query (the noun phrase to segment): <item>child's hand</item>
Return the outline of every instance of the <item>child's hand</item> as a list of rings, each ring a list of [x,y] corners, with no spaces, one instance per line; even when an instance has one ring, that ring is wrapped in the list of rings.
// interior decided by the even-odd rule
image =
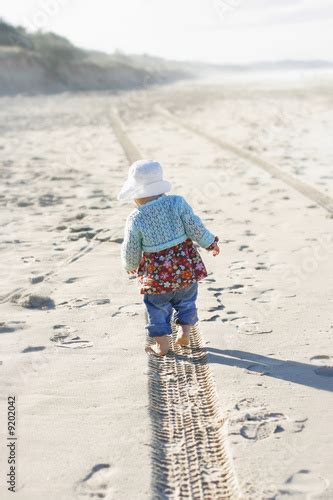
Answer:
[[[211,251],[213,256],[217,256],[220,252],[220,249],[217,242],[213,242],[215,243],[213,244],[211,249],[208,251]]]
[[[219,241],[219,239],[216,235],[215,240],[206,250],[210,252],[212,252],[213,256],[217,256],[220,252],[220,249],[217,242]]]

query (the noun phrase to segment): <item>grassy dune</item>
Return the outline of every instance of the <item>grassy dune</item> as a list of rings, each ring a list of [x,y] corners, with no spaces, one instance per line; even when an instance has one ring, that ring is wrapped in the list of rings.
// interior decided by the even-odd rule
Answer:
[[[23,27],[15,27],[5,22],[0,20],[0,95],[14,95],[20,93],[34,94],[43,93],[54,93],[66,91],[113,90],[123,90],[135,88],[139,88],[158,83],[165,83],[192,76],[189,68],[184,68],[182,63],[174,62],[148,56],[131,56],[120,53],[108,54],[100,52],[84,50],[75,46],[67,39],[52,33],[27,33]]]

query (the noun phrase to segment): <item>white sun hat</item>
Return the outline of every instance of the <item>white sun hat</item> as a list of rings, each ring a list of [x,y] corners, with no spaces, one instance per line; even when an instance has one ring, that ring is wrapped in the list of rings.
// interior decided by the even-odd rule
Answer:
[[[117,196],[118,200],[128,200],[153,196],[161,194],[171,190],[171,184],[163,179],[163,173],[162,168],[159,162],[152,160],[143,159],[135,162],[130,166],[127,179]]]

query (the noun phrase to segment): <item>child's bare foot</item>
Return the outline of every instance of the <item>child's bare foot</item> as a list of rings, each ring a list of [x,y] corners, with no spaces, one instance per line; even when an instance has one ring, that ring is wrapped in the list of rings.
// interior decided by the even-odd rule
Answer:
[[[181,325],[182,333],[177,335],[176,345],[184,346],[188,346],[190,343],[190,331],[192,327],[191,325]]]
[[[169,337],[166,335],[162,336],[158,336],[153,338],[156,340],[156,344],[155,344],[151,346],[147,346],[145,350],[146,350],[147,354],[152,354],[156,356],[163,356],[167,354],[169,350],[170,345],[169,342]]]

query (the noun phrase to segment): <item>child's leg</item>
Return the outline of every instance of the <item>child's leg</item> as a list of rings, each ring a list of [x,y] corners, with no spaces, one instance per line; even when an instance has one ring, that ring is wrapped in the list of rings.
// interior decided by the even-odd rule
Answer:
[[[169,335],[164,335],[166,336],[157,336],[153,339],[155,339],[157,343],[151,346],[147,346],[146,349],[147,354],[152,354],[160,356],[163,356],[167,354],[169,350],[170,346]]]
[[[183,346],[189,345],[190,341],[190,331],[192,327],[198,320],[196,304],[196,300],[198,292],[198,286],[196,282],[188,287],[178,290],[175,295],[172,301],[172,304],[176,311],[175,318],[176,323],[181,326],[181,331],[177,338],[176,344]]]
[[[180,333],[178,333],[177,337],[176,344],[182,346],[188,346],[190,343],[190,331],[193,325],[180,325],[181,329]]]
[[[153,338],[157,343],[146,348],[146,352],[160,356],[166,355],[170,347],[169,336],[172,332],[170,322],[172,314],[172,307],[170,301],[171,294],[167,293],[162,294],[144,294],[144,301],[147,311],[147,317],[148,321],[146,327],[149,333],[149,337]]]

